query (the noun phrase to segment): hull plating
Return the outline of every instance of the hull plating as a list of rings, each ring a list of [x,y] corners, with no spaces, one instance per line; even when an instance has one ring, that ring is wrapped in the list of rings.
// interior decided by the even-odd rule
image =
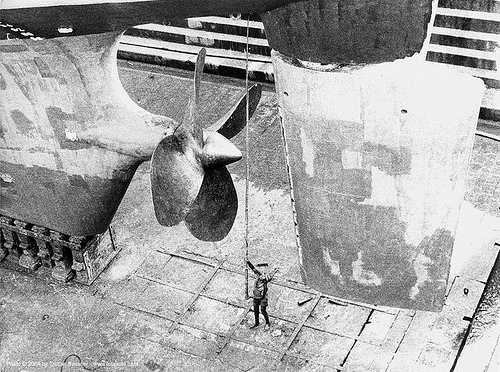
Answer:
[[[315,289],[341,297],[382,305],[438,311],[444,302],[451,256],[459,210],[464,193],[466,174],[483,87],[481,80],[441,67],[429,66],[415,58],[388,63],[348,68],[334,72],[320,72],[298,67],[276,52],[273,59],[278,76],[277,89],[288,149],[300,241],[301,259],[304,280]]]
[[[141,109],[125,93],[119,81],[116,64],[116,43],[119,33],[104,34],[38,41],[26,40],[9,40],[0,43],[0,117],[1,191],[0,213],[15,218],[47,227],[71,235],[92,235],[104,232],[114,214],[139,163],[151,156],[154,146],[170,131],[171,120],[153,115]]]

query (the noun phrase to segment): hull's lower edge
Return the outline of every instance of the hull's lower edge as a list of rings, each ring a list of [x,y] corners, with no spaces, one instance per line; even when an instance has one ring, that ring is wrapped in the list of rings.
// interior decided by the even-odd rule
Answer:
[[[89,236],[105,232],[109,225],[124,195],[136,168],[136,166],[114,179],[107,179],[96,176],[89,176],[71,175],[64,172],[40,167],[28,167],[21,165],[1,162],[2,173],[9,175],[0,179],[1,184],[0,195],[0,213],[6,216],[49,228],[68,235]]]

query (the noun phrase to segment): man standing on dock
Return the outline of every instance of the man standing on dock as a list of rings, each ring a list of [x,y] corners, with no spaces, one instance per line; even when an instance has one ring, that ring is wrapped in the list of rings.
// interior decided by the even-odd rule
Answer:
[[[270,323],[269,318],[267,313],[268,297],[268,287],[267,283],[271,281],[278,269],[273,269],[271,273],[263,273],[256,269],[253,264],[249,261],[247,261],[247,264],[252,271],[258,276],[254,284],[253,295],[253,303],[255,320],[255,324],[251,327],[252,329],[259,326],[259,306],[266,322],[265,329],[267,331],[270,327]]]

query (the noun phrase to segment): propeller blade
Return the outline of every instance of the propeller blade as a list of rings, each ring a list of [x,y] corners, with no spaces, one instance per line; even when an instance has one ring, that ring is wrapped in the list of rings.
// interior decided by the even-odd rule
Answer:
[[[256,109],[260,100],[262,90],[262,86],[259,84],[255,84],[248,90],[248,94],[246,94],[222,117],[218,121],[208,128],[208,130],[216,131],[223,135],[227,138],[231,138],[238,134],[246,125],[246,97],[249,96],[249,116],[251,118]]]
[[[206,48],[201,48],[198,54],[195,66],[193,89],[189,98],[188,107],[187,109],[181,125],[185,130],[189,130],[192,134],[197,143],[201,146],[203,139],[201,123],[199,122],[198,117],[199,95],[201,83],[201,77],[203,72],[206,54]]]
[[[207,241],[219,241],[226,237],[231,229],[237,214],[238,203],[236,191],[230,174],[226,167],[221,167],[209,168],[205,170],[205,174],[200,191],[189,211],[185,219],[187,227],[194,237],[200,240]]]
[[[157,220],[164,226],[173,226],[184,220],[191,233],[197,238],[204,241],[218,241],[226,237],[231,229],[237,214],[238,203],[236,191],[230,174],[225,165],[241,159],[241,152],[228,141],[246,125],[246,101],[248,96],[250,117],[254,112],[260,99],[262,89],[260,85],[253,85],[244,97],[216,123],[210,128],[216,131],[203,131],[198,119],[198,100],[206,51],[203,47],[199,52],[195,67],[194,85],[183,121],[170,136],[165,137],[157,146],[151,159],[151,186],[153,203]]]
[[[202,185],[204,178],[204,169],[196,154],[195,150],[197,147],[190,135],[180,131],[180,133],[165,137],[158,145],[152,155],[150,169],[151,190],[154,208],[157,220],[161,225],[168,226],[173,226],[184,220],[191,206],[196,199]]]

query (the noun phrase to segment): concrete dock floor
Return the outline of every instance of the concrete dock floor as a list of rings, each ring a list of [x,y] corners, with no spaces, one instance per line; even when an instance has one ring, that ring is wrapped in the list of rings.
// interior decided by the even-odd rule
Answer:
[[[451,370],[500,247],[500,202],[500,143],[480,137],[476,138],[455,246],[446,305],[440,314],[346,302],[316,292],[301,283],[281,130],[272,86],[265,86],[260,105],[250,125],[249,255],[251,261],[279,269],[270,291],[269,315],[273,326],[267,331],[262,327],[250,330],[253,319],[249,300],[245,299],[244,255],[245,237],[244,199],[246,158],[230,167],[240,202],[237,219],[231,233],[220,243],[204,243],[194,239],[183,225],[165,229],[155,221],[149,186],[149,163],[144,163],[138,170],[113,221],[116,243],[122,249],[117,257],[92,285],[62,284],[43,274],[29,276],[0,267],[0,371],[328,371],[441,372]],[[192,74],[164,68],[119,61],[119,70],[123,85],[136,102],[150,111],[181,120]],[[202,109],[207,126],[221,116],[244,91],[243,81],[205,75],[202,90]],[[498,345],[490,359],[488,372],[497,371],[500,366],[500,349]],[[240,133],[233,142],[245,153],[245,133]]]

